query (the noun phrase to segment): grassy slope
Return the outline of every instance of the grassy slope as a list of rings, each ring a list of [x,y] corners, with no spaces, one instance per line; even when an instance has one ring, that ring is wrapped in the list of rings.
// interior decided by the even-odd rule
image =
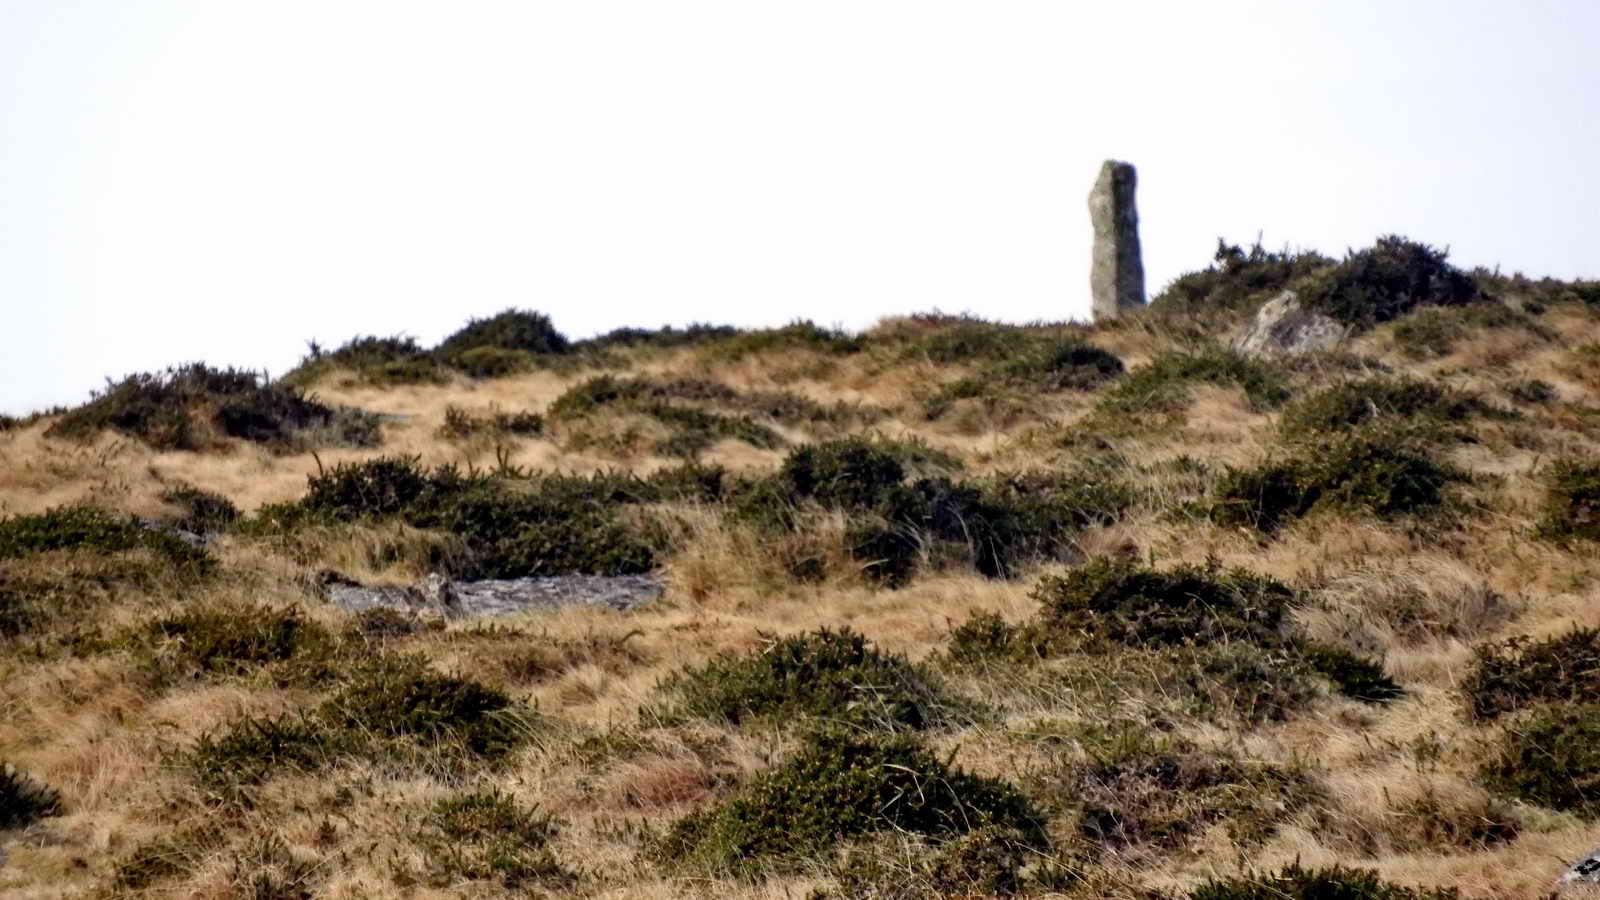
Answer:
[[[1600,386],[1588,347],[1600,342],[1600,316],[1579,305],[1555,305],[1538,317],[1550,338],[1514,328],[1473,333],[1446,356],[1419,361],[1400,351],[1387,324],[1348,349],[1400,371],[1495,398],[1509,379],[1548,381],[1562,398],[1516,422],[1475,421],[1476,443],[1450,444],[1447,458],[1484,478],[1464,490],[1465,513],[1441,522],[1314,515],[1272,538],[1169,514],[1195,491],[1195,475],[1153,474],[1133,515],[1080,536],[1084,553],[1194,563],[1216,558],[1310,589],[1323,605],[1299,614],[1308,633],[1339,640],[1356,621],[1409,696],[1384,707],[1324,696],[1287,720],[1244,729],[1193,718],[1174,722],[1177,735],[1260,762],[1313,764],[1325,794],[1260,845],[1238,847],[1222,828],[1200,829],[1174,847],[1099,860],[1118,881],[1174,889],[1247,865],[1361,863],[1400,883],[1456,886],[1469,897],[1542,897],[1557,867],[1594,843],[1592,827],[1569,815],[1522,808],[1520,837],[1489,849],[1414,844],[1420,816],[1460,822],[1488,801],[1472,775],[1495,728],[1466,722],[1457,691],[1477,641],[1518,632],[1543,636],[1600,618],[1600,566],[1593,553],[1534,540],[1544,460],[1600,449],[1600,432],[1572,407],[1587,406]],[[459,673],[532,701],[556,722],[500,768],[469,775],[559,819],[553,852],[595,896],[802,896],[822,872],[712,885],[644,860],[641,835],[713,800],[794,746],[787,733],[641,720],[661,677],[723,651],[759,648],[766,633],[848,625],[890,650],[923,660],[975,609],[1021,622],[1038,606],[1028,593],[1046,565],[1011,583],[956,570],[922,574],[903,590],[873,589],[835,552],[820,583],[793,583],[764,558],[765,543],[701,508],[681,508],[682,549],[665,558],[666,601],[628,617],[577,610],[507,623],[529,632],[521,641],[454,639],[462,624],[404,639],[442,671]],[[270,781],[250,807],[230,806],[197,787],[166,755],[243,713],[276,714],[310,704],[308,689],[239,676],[153,682],[131,652],[74,653],[55,649],[0,657],[0,756],[62,790],[66,814],[9,843],[0,894],[29,897],[73,896],[106,888],[141,846],[211,820],[227,824],[222,838],[178,847],[175,873],[154,885],[173,896],[235,896],[251,878],[290,880],[301,870],[321,894],[339,897],[458,894],[408,874],[427,866],[412,820],[451,788],[437,777],[387,777],[368,762]],[[381,388],[330,375],[314,388],[323,400],[406,416],[385,426],[382,450],[273,455],[241,443],[225,454],[162,453],[108,434],[88,446],[44,439],[48,419],[0,433],[0,514],[32,513],[76,501],[156,515],[164,486],[181,481],[228,496],[244,511],[298,497],[319,466],[401,451],[427,461],[495,465],[495,441],[446,442],[436,434],[448,407],[539,411],[592,372],[536,372],[490,381]],[[782,348],[732,361],[702,348],[627,351],[616,357],[623,373],[714,378],[740,390],[775,390],[886,407],[893,415],[861,430],[917,438],[960,457],[974,473],[1064,466],[1086,451],[1060,442],[1095,406],[1095,392],[964,400],[935,422],[921,413],[928,387],[976,370],[905,356],[906,334],[937,332],[938,322],[883,323],[863,353],[841,357]],[[230,535],[217,550],[224,574],[205,583],[117,583],[91,616],[109,632],[188,608],[239,601],[304,608],[308,617],[338,631],[348,619],[314,598],[306,576],[326,567],[372,582],[408,582],[424,573],[417,537],[395,526],[365,526],[288,546]],[[1000,704],[999,718],[929,739],[966,769],[1038,788],[1054,757],[1026,735],[1057,724],[1123,717],[1148,724],[1155,714],[1106,690],[1024,687],[999,670],[953,675],[964,690]],[[1214,467],[1254,464],[1279,444],[1275,413],[1252,410],[1237,389],[1207,386],[1192,390],[1185,422],[1110,439],[1114,451],[1144,463],[1193,456]],[[581,472],[621,466],[645,473],[668,464],[626,433],[656,426],[617,414],[581,426],[613,437],[572,453],[574,424],[557,424],[543,437],[508,440],[513,465]],[[1103,331],[1072,329],[1136,368],[1185,341],[1154,318]],[[703,458],[741,472],[773,470],[785,454],[724,440]],[[57,577],[104,563],[59,553],[0,563],[13,576]],[[1297,394],[1342,377],[1329,362],[1291,375]],[[582,739],[612,733],[639,739],[632,752],[600,753]],[[1390,610],[1403,602],[1423,611],[1402,628]],[[806,426],[778,426],[794,442],[808,439]],[[467,892],[494,894],[502,888],[477,882]],[[278,837],[290,856],[261,849]]]

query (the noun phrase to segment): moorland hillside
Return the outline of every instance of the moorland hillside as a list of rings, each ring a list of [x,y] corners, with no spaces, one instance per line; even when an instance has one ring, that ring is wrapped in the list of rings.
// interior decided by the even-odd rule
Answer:
[[[1226,245],[1135,313],[1108,322],[1007,324],[940,312],[889,319],[858,335],[824,327],[627,329],[575,341],[543,314],[515,309],[471,323],[430,349],[403,335],[311,346],[298,368],[277,378],[194,363],[117,379],[80,406],[0,420],[0,887],[5,896],[392,897],[551,895],[894,898],[997,896],[1156,898],[1537,898],[1600,833],[1600,284],[1461,271],[1428,245],[1388,237],[1342,258]],[[404,596],[432,582],[632,576],[660,584],[658,598],[626,611],[588,603],[482,618],[424,605],[349,609],[331,600],[333,586],[395,589]],[[1349,333],[1333,350],[1247,356],[1230,343],[1263,303],[1288,288]]]

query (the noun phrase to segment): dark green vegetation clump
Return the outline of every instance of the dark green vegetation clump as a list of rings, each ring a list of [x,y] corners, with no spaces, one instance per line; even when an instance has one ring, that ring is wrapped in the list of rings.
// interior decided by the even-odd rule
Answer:
[[[570,889],[578,878],[559,863],[549,846],[559,830],[553,819],[519,803],[512,797],[492,789],[453,794],[436,802],[427,812],[414,839],[427,860],[426,879],[430,886],[441,889],[452,887],[463,881],[495,881],[508,889],[540,888],[546,890]]]
[[[210,568],[211,560],[206,552],[167,532],[144,527],[128,516],[89,506],[59,507],[41,514],[12,516],[0,520],[0,559],[16,558],[35,553],[64,550],[106,554],[137,550],[148,551],[177,566],[202,571]]]
[[[180,757],[202,786],[235,795],[280,773],[311,771],[346,758],[367,759],[429,770],[456,771],[471,764],[497,761],[524,740],[529,732],[531,714],[500,692],[471,680],[433,672],[422,657],[387,653],[364,658],[346,658],[344,666],[326,671],[324,679],[337,685],[330,697],[308,712],[272,718],[246,716],[235,720],[221,733],[204,735]]]
[[[1276,873],[1247,876],[1209,882],[1188,894],[1188,900],[1455,900],[1460,896],[1455,889],[1410,888],[1383,881],[1372,871],[1334,866],[1329,868],[1307,869],[1295,863]]]
[[[947,695],[932,673],[902,656],[881,651],[862,635],[846,628],[836,631],[825,629],[772,640],[761,650],[741,655],[729,654],[674,674],[662,684],[661,691],[677,699],[675,711],[736,725],[755,719],[786,723],[802,717],[846,721],[856,725],[893,730],[926,728],[946,723],[961,705]]]
[[[566,336],[556,329],[548,316],[534,311],[508,309],[486,319],[471,319],[466,325],[443,340],[434,351],[438,358],[448,361],[456,361],[465,353],[482,348],[524,352],[535,355],[553,355],[568,353],[571,345]]]
[[[1442,505],[1448,484],[1466,479],[1465,475],[1433,458],[1416,435],[1393,429],[1355,430],[1327,443],[1301,448],[1301,454],[1248,469],[1229,469],[1216,486],[1209,513],[1218,524],[1250,527],[1270,534],[1315,511],[1328,508],[1363,511],[1384,519],[1427,512]]]
[[[1028,562],[1060,558],[1070,551],[1072,535],[1087,525],[1116,520],[1133,502],[1133,490],[1110,474],[1087,466],[1065,473],[1003,474],[972,481],[923,476],[907,483],[908,471],[938,460],[921,460],[903,446],[852,438],[793,449],[777,475],[754,486],[737,501],[736,514],[773,528],[793,528],[799,506],[808,503],[852,513],[857,523],[851,533],[852,549],[870,576],[892,587],[908,582],[924,553],[938,545],[964,548],[974,568],[988,577],[1012,577]]]
[[[1508,723],[1490,759],[1484,763],[1479,775],[1485,786],[1494,791],[1552,809],[1572,812],[1589,819],[1600,818],[1600,704],[1589,702],[1566,702],[1544,705]]]
[[[1546,538],[1557,541],[1578,540],[1600,540],[1600,464],[1576,459],[1567,459],[1556,462],[1545,473],[1547,484],[1546,514],[1539,527],[1539,533]]]
[[[309,478],[307,494],[296,503],[263,509],[257,528],[287,528],[303,522],[400,519],[417,528],[447,533],[464,542],[468,553],[453,563],[452,573],[465,578],[509,578],[577,573],[604,575],[639,574],[655,565],[654,550],[635,528],[625,523],[617,513],[617,490],[633,487],[659,495],[667,489],[668,480],[608,477],[529,476],[522,484],[481,474],[464,474],[451,464],[425,471],[416,457],[384,457],[342,465]]]
[[[1345,431],[1378,419],[1421,420],[1438,425],[1458,425],[1491,410],[1478,398],[1429,381],[1409,378],[1378,377],[1347,382],[1327,388],[1294,402],[1283,411],[1280,426],[1284,433],[1293,436],[1328,434]]]
[[[517,437],[531,437],[543,434],[545,427],[544,417],[537,413],[525,411],[513,413],[495,410],[485,415],[475,415],[460,407],[450,404],[445,410],[445,420],[438,430],[438,435],[448,440],[464,440],[484,436],[496,438]]]
[[[333,652],[332,636],[321,626],[306,619],[301,612],[293,608],[277,609],[257,606],[231,605],[192,607],[182,613],[148,623],[136,640],[149,648],[150,666],[172,678],[184,675],[242,675],[292,659],[325,656]]]
[[[187,484],[179,484],[163,492],[159,497],[163,502],[178,508],[182,513],[171,522],[175,527],[198,535],[208,535],[225,531],[241,516],[238,508],[226,497],[217,493],[203,490]]]
[[[307,386],[329,372],[339,368],[354,372],[363,382],[375,385],[442,384],[450,380],[448,370],[428,351],[409,336],[396,335],[391,337],[357,336],[332,351],[326,351],[315,340],[308,342],[308,351],[294,370],[284,375],[282,382],[297,386]]]
[[[42,818],[61,815],[64,810],[59,792],[17,769],[9,763],[0,764],[0,830],[26,827]]]
[[[594,337],[575,342],[572,348],[576,351],[604,351],[616,348],[653,348],[664,349],[700,345],[735,337],[741,332],[738,328],[728,325],[714,325],[707,323],[692,323],[681,328],[669,325],[656,329],[633,327],[620,327]]]
[[[195,362],[158,373],[136,373],[97,392],[88,403],[69,411],[47,429],[46,436],[88,441],[108,428],[139,439],[157,450],[199,451],[215,447],[225,438],[241,439],[286,452],[313,446],[375,447],[380,440],[377,416],[357,410],[328,407],[283,382],[270,382],[253,372],[214,368]]]
[[[1215,310],[1231,313],[1244,312],[1253,302],[1266,299],[1265,295],[1278,292],[1304,277],[1333,266],[1333,260],[1313,251],[1266,251],[1258,241],[1247,251],[1238,245],[1231,245],[1219,237],[1213,264],[1206,269],[1182,275],[1151,300],[1150,310],[1163,314],[1203,315]]]
[[[1199,351],[1167,353],[1119,379],[1100,400],[1099,411],[1103,414],[1120,415],[1180,412],[1189,400],[1188,388],[1192,385],[1205,384],[1242,389],[1252,409],[1262,411],[1276,409],[1290,398],[1291,392],[1287,378],[1275,364],[1251,358],[1227,349],[1213,348]]]
[[[853,837],[891,830],[941,838],[955,837],[987,826],[1015,830],[1029,847],[1044,848],[1043,816],[1025,796],[1008,783],[963,772],[940,760],[910,734],[864,736],[835,729],[815,733],[792,758],[751,781],[723,803],[677,821],[654,847],[657,858],[728,872],[759,873],[763,868],[788,869]]]
[[[1377,665],[1345,649],[1308,642],[1291,633],[1286,616],[1300,598],[1294,590],[1276,580],[1241,569],[1223,570],[1219,565],[1181,566],[1164,571],[1127,561],[1096,559],[1062,576],[1042,577],[1032,595],[1042,606],[1031,620],[1016,626],[992,614],[978,614],[950,632],[947,653],[953,662],[969,665],[996,662],[1029,663],[1052,658],[1116,655],[1121,666],[1130,660],[1129,648],[1143,652],[1154,679],[1165,680],[1200,706],[1233,711],[1249,720],[1280,719],[1313,697],[1315,679],[1327,679],[1343,695],[1367,702],[1386,702],[1404,693]]]
[[[839,329],[822,327],[809,320],[798,320],[780,328],[740,331],[734,336],[708,343],[704,351],[710,359],[732,361],[750,356],[763,355],[792,350],[805,350],[826,355],[848,355],[861,352],[866,346],[865,340]]]
[[[1363,328],[1393,320],[1420,306],[1457,306],[1481,299],[1481,292],[1470,275],[1446,263],[1447,253],[1397,235],[1381,236],[1373,247],[1351,252],[1338,265],[1318,273],[1301,286],[1302,298],[1306,305],[1345,324]]]
[[[1537,641],[1524,635],[1478,646],[1473,668],[1461,686],[1470,713],[1475,719],[1489,720],[1532,704],[1549,701],[1581,701],[1600,694],[1600,629],[1580,627],[1564,634]]]

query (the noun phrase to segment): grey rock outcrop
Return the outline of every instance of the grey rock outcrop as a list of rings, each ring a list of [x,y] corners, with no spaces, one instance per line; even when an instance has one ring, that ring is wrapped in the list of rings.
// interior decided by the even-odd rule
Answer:
[[[1285,290],[1261,306],[1254,319],[1232,342],[1233,349],[1245,355],[1260,356],[1274,356],[1295,355],[1330,349],[1348,337],[1349,328],[1329,316],[1307,309],[1293,290]]]
[[[375,608],[388,608],[414,615],[456,619],[503,615],[529,611],[553,611],[567,606],[586,605],[621,611],[636,609],[656,599],[663,593],[663,585],[650,575],[610,576],[575,575],[501,580],[451,581],[435,573],[414,586],[365,586],[336,576],[323,579],[327,598],[346,611],[357,612]]]
[[[1143,307],[1146,301],[1142,258],[1135,201],[1136,171],[1130,163],[1107,160],[1103,165],[1088,200],[1094,236],[1091,273],[1092,314],[1095,321],[1116,318],[1125,310]]]
[[[1600,847],[1597,847],[1585,856],[1574,863],[1557,881],[1557,886],[1600,885]]]

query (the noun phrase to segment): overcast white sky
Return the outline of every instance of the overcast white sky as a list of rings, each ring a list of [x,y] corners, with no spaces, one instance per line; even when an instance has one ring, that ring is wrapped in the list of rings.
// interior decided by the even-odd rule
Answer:
[[[430,345],[467,320],[513,306],[544,310],[573,338],[621,326],[690,322],[776,325],[800,317],[860,329],[881,316],[937,308],[1007,320],[1086,318],[1090,239],[1085,198],[1103,158],[1135,162],[1149,289],[1208,262],[1217,236],[1341,252],[1393,231],[1451,249],[1455,262],[1566,277],[1600,277],[1600,5],[1589,1],[1341,0],[1334,2],[1029,2],[1006,0],[573,0],[566,2],[459,0],[0,0],[0,411],[78,402],[107,377],[194,359],[284,372],[313,338],[331,346],[357,334],[407,333]]]

